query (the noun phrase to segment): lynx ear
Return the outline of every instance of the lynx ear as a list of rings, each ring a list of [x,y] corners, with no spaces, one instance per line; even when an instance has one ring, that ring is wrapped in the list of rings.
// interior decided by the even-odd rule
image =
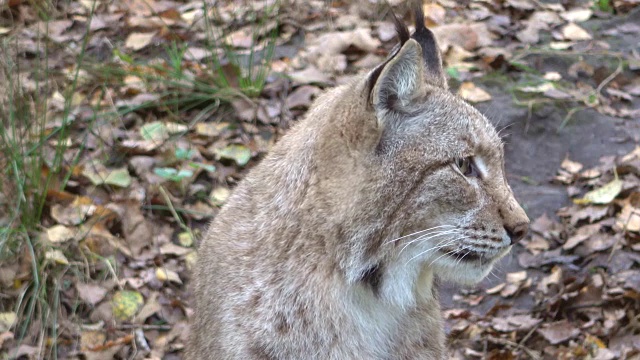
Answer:
[[[372,98],[374,107],[379,111],[390,110],[398,110],[408,105],[412,99],[424,94],[424,67],[422,64],[422,49],[416,40],[412,39],[408,39],[396,54],[385,64],[380,73],[372,90]]]
[[[431,84],[447,90],[448,87],[441,60],[440,50],[434,35],[430,30],[425,27],[424,20],[424,15],[422,6],[418,5],[415,8],[415,31],[411,36],[411,38],[417,41],[420,45],[422,49],[422,57],[424,61],[425,71],[425,81]]]

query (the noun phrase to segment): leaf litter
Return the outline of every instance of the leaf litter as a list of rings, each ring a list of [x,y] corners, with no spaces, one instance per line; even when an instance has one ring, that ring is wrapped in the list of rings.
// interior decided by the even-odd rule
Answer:
[[[25,32],[0,14],[0,38],[18,38],[15,53],[30,57],[43,55],[38,41],[52,41],[50,66],[68,77],[58,80],[69,87],[75,70],[74,60],[86,32],[91,36],[88,51],[93,64],[110,65],[79,70],[81,85],[70,100],[53,88],[48,93],[51,131],[60,127],[65,101],[74,102],[66,159],[78,156],[79,164],[66,169],[70,178],[63,189],[48,192],[39,237],[47,243],[45,268],[65,286],[59,298],[60,319],[57,339],[47,338],[42,344],[57,344],[58,357],[95,359],[128,358],[182,358],[188,334],[190,270],[195,260],[198,235],[229,197],[234,186],[289,127],[302,116],[324,88],[347,82],[353,74],[379,63],[392,51],[395,35],[392,23],[377,14],[377,4],[361,8],[342,2],[303,1],[305,6],[290,10],[280,7],[265,19],[265,27],[256,35],[252,9],[224,0],[205,13],[200,2],[145,1],[119,2],[97,8],[89,24],[92,3],[82,1],[60,4],[52,22],[43,22],[30,2],[8,2]],[[552,181],[566,187],[574,203],[533,221],[531,235],[521,243],[524,250],[516,259],[523,270],[500,275],[503,283],[480,292],[468,291],[454,297],[461,307],[445,310],[452,359],[574,359],[632,359],[640,354],[638,315],[640,295],[640,150],[588,169],[567,157]],[[608,42],[612,37],[639,33],[627,22],[599,34],[588,22],[612,17],[584,2],[553,3],[523,0],[458,2],[442,0],[424,4],[425,21],[437,35],[453,91],[470,102],[486,102],[495,95],[483,78],[499,70],[513,83],[515,101],[531,107],[546,101],[590,108],[606,115],[637,119],[639,53],[611,51]],[[210,104],[215,111],[204,111],[207,105],[185,103],[186,110],[178,115],[176,92],[202,97],[197,86],[220,83],[219,74],[211,59],[222,59],[221,68],[232,91],[241,92],[241,74],[221,50],[212,49],[207,37],[224,42],[244,57],[253,48],[268,49],[270,32],[275,31],[275,55],[264,86],[256,97],[238,96]],[[0,300],[0,350],[33,359],[41,352],[34,340],[41,329],[34,325],[23,343],[16,341],[17,322],[12,301]],[[15,299],[29,285],[31,256],[23,255],[0,264],[1,298]],[[584,52],[585,56],[568,57],[566,68],[537,73],[538,48],[564,55]],[[624,60],[622,69],[603,67],[587,53],[592,49]],[[635,1],[612,1],[613,10],[622,15],[639,7]],[[24,71],[22,87],[34,92],[38,79]],[[220,32],[206,35],[211,18]],[[101,118],[88,130],[97,108]],[[486,312],[476,310],[486,303],[492,304]],[[94,84],[104,84],[104,93],[97,92]],[[253,4],[254,10],[274,3]],[[156,80],[174,74],[170,82]]]

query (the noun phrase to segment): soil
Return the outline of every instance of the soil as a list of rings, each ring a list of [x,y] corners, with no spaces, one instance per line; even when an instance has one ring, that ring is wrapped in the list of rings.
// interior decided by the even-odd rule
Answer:
[[[505,86],[495,86],[488,88],[493,100],[475,105],[504,134],[507,176],[514,193],[532,220],[544,214],[554,218],[557,210],[570,203],[566,187],[551,182],[565,156],[581,163],[587,168],[594,166],[604,157],[624,155],[636,147],[640,139],[640,124],[638,119],[627,120],[606,116],[590,109],[579,110],[565,128],[559,129],[567,111],[551,105],[532,111],[530,118],[528,108],[515,105],[510,94],[505,92]],[[523,270],[516,257],[525,249],[517,244],[509,256],[504,257],[496,267],[498,276],[489,276],[474,289],[487,289],[503,282],[504,274]],[[622,21],[590,21],[584,27],[604,30],[626,23],[640,23],[640,9],[636,9]],[[459,307],[453,297],[457,292],[476,291],[444,283],[441,289],[441,302],[444,309]],[[566,72],[566,66],[572,64],[564,58],[546,56],[541,58],[539,71],[544,72],[549,71]],[[637,47],[637,37],[622,35],[612,41],[608,38],[612,50]],[[480,304],[475,310],[485,312],[501,299],[491,299]],[[512,301],[515,307],[530,308],[531,304],[521,296]],[[526,269],[534,278],[541,275],[536,269]],[[603,59],[595,59],[595,65],[603,65]],[[640,104],[636,97],[633,108],[638,108]]]

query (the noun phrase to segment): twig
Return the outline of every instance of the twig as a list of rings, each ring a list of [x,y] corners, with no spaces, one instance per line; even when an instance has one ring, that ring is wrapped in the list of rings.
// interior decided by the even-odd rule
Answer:
[[[520,346],[524,346],[525,343],[534,332],[539,328],[541,323],[538,323],[523,337],[519,343]]]
[[[129,330],[133,329],[152,330],[169,331],[173,328],[172,327],[171,325],[160,325],[142,324],[136,325],[138,324],[121,324],[116,327],[116,329],[121,330]]]
[[[565,309],[567,310],[571,310],[589,308],[596,308],[601,307],[605,305],[605,302],[598,302],[594,303],[590,303],[577,305],[569,306]]]
[[[537,352],[517,343],[504,339],[503,339],[490,336],[489,335],[488,340],[495,343],[512,347],[517,348],[525,352],[531,359],[536,360],[541,360],[541,356],[537,354]]]
[[[566,126],[573,116],[577,111],[582,110],[582,107],[574,107],[570,109],[564,118],[557,130],[557,132],[559,132]]]
[[[163,198],[174,218],[178,223],[181,228],[186,232],[188,233],[192,240],[195,239],[194,235],[189,227],[187,227],[179,216],[173,205],[169,196],[163,186],[160,186],[159,189],[161,194]]]
[[[623,63],[621,57],[618,57],[618,65],[615,71],[602,81],[598,86],[595,91],[597,95],[599,95],[602,89],[609,83],[619,74],[622,72],[622,68]]]

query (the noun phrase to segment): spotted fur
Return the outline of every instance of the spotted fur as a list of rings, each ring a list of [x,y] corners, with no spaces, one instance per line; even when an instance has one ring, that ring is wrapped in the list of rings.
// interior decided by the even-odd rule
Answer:
[[[194,275],[195,312],[187,358],[207,360],[310,359],[444,359],[444,335],[434,279],[439,278],[467,284],[481,280],[524,232],[529,220],[515,199],[507,183],[503,168],[504,155],[501,140],[487,118],[448,91],[434,35],[423,26],[418,12],[417,31],[410,37],[400,30],[403,41],[390,58],[379,67],[347,84],[333,89],[318,98],[306,116],[273,149],[269,155],[245,177],[211,225],[199,249],[199,258]],[[477,171],[473,177],[465,176],[456,167],[457,160],[472,157]]]

